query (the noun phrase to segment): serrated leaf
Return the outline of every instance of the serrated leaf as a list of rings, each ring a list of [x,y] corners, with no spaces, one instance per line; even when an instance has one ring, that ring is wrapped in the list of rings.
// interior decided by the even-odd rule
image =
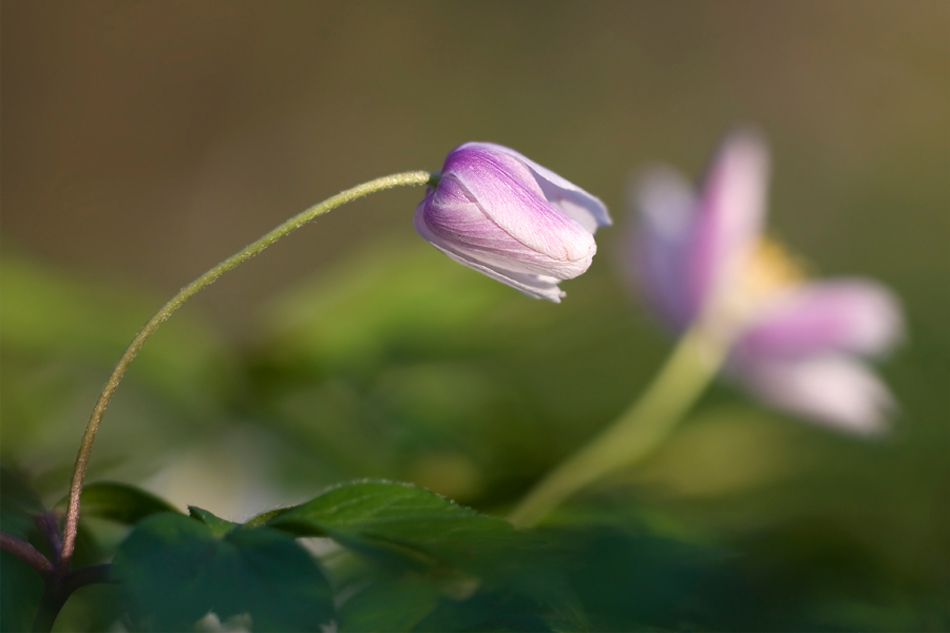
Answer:
[[[400,559],[405,563],[419,565],[447,565],[471,572],[497,571],[497,567],[519,561],[538,544],[531,534],[517,531],[504,519],[483,514],[425,490],[405,484],[381,481],[361,481],[331,488],[309,502],[287,510],[268,521],[267,525],[303,536],[329,536],[348,547],[389,560]]]
[[[282,630],[316,631],[333,617],[333,609],[329,584],[313,558],[287,534],[265,527],[236,529],[217,539],[209,526],[199,520],[175,514],[158,514],[141,521],[119,548],[115,558],[115,575],[124,587],[131,626],[154,630],[191,630],[196,620],[213,611],[222,621],[239,614],[249,613],[255,631]]]
[[[151,515],[164,512],[181,514],[179,510],[166,501],[146,491],[131,485],[117,482],[96,482],[83,486],[80,508],[83,516],[100,518],[127,525],[132,525]],[[66,498],[56,506],[62,508],[66,507]]]
[[[192,518],[200,521],[206,525],[214,536],[219,538],[226,535],[239,525],[239,524],[219,518],[210,512],[194,506],[189,506],[189,514]]]

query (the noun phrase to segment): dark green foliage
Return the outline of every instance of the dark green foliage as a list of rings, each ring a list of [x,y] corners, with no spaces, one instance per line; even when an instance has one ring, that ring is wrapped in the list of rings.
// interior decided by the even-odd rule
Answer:
[[[269,520],[267,525],[303,536],[329,536],[350,548],[387,560],[400,559],[408,564],[455,568],[474,573],[481,573],[489,570],[499,573],[499,567],[516,565],[540,544],[530,534],[516,531],[506,520],[482,514],[442,497],[409,485],[390,482],[365,481],[348,484],[330,489],[311,501],[281,513]]]
[[[205,510],[190,505],[189,510],[189,514],[192,518],[204,523],[215,537],[220,538],[224,537],[240,525],[220,518]]]
[[[728,620],[733,614],[742,615],[741,605],[750,598],[741,576],[731,565],[728,558],[720,552],[651,534],[645,531],[621,527],[591,527],[587,529],[564,532],[558,537],[574,550],[568,561],[570,582],[592,620],[592,626],[596,631],[734,629],[737,622]]]
[[[7,551],[0,551],[0,631],[30,631],[43,588],[42,578],[37,571]],[[24,540],[31,540],[39,546],[39,538],[33,516],[43,513],[43,505],[24,479],[17,473],[5,467],[0,467],[0,530]]]
[[[248,613],[254,630],[311,630],[334,617],[329,585],[308,553],[294,543],[294,536],[329,536],[346,548],[335,557],[355,556],[366,563],[356,565],[356,575],[345,572],[345,562],[329,560],[330,573],[339,594],[347,596],[336,618],[342,630],[587,630],[586,615],[565,575],[558,568],[564,550],[539,534],[515,530],[507,521],[480,513],[416,487],[390,482],[362,481],[331,488],[309,502],[271,514],[269,520],[255,519],[242,526],[192,507],[190,517],[164,512],[144,518],[117,550],[114,578],[120,582],[130,627],[146,630],[181,630],[213,611],[221,621]]]
[[[312,630],[333,620],[341,631],[945,631],[950,629],[950,518],[944,401],[922,378],[946,367],[947,334],[938,322],[914,326],[916,344],[886,366],[908,420],[884,442],[860,442],[776,415],[716,386],[666,447],[638,468],[573,499],[537,531],[516,531],[500,516],[543,472],[627,406],[663,358],[667,344],[622,301],[612,283],[592,277],[570,288],[571,300],[553,310],[426,251],[383,249],[340,266],[339,272],[278,302],[257,345],[232,355],[230,365],[243,380],[226,384],[198,371],[206,352],[186,363],[199,375],[177,373],[195,334],[159,334],[146,349],[154,365],[133,370],[110,411],[92,468],[113,468],[119,455],[120,476],[149,472],[138,459],[172,463],[168,446],[193,448],[214,490],[220,458],[244,459],[281,498],[305,499],[334,483],[368,475],[416,484],[367,479],[330,487],[304,504],[264,512],[242,525],[192,506],[187,517],[156,496],[124,483],[90,483],[84,491],[76,565],[107,563],[115,556],[119,584],[86,586],[71,597],[56,624],[62,630],[110,630],[119,618],[131,629],[188,630],[211,610],[223,622],[258,630]],[[60,435],[59,423],[76,435],[110,365],[135,328],[110,324],[108,354],[91,354],[102,326],[91,320],[86,344],[73,349],[70,363],[44,364],[53,342],[43,343],[26,316],[4,325],[4,449],[48,456],[50,465],[31,484],[4,469],[0,483],[2,528],[45,548],[32,517],[45,511],[41,500],[61,497],[75,450],[73,438],[48,450],[27,440]],[[1,559],[2,630],[30,628],[41,588],[39,574],[5,552]],[[243,432],[254,450],[234,458],[226,441],[231,432]],[[584,299],[600,285],[603,299]],[[220,384],[223,392],[194,386]]]
[[[435,610],[442,596],[437,585],[417,579],[408,578],[402,581],[376,584],[363,590],[345,602],[339,612],[339,628],[340,632],[399,631],[414,630],[418,624]]]
[[[132,485],[116,482],[94,482],[84,486],[81,497],[81,511],[83,516],[100,518],[128,525],[133,525],[150,515],[162,512],[178,512],[173,506],[160,498]],[[65,509],[66,503],[65,499],[59,506]]]
[[[31,488],[23,475],[5,466],[0,466],[0,523],[3,531],[23,539],[28,538],[36,529],[33,517],[45,513],[43,505],[37,494]]]
[[[568,586],[554,564],[558,558],[556,547],[538,534],[515,530],[508,521],[476,512],[437,495],[409,485],[389,482],[361,481],[332,488],[311,501],[278,514],[267,522],[271,526],[304,536],[326,536],[377,563],[385,572],[378,581],[345,602],[341,614],[345,630],[461,630],[472,629],[549,630],[552,622],[572,631],[584,628],[584,619]]]
[[[43,581],[39,573],[31,567],[6,551],[0,551],[0,631],[26,631],[31,629],[32,625],[43,589]]]
[[[285,630],[316,631],[333,616],[330,586],[313,558],[286,534],[264,527],[235,529],[219,539],[208,525],[192,518],[166,513],[151,516],[140,522],[116,553],[114,575],[122,584],[127,599],[129,623],[136,629],[164,631],[190,630],[195,621],[212,611],[223,621],[241,614],[249,614],[255,630]]]

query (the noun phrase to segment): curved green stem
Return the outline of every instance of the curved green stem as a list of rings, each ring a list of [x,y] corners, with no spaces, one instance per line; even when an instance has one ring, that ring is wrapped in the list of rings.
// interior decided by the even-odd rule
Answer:
[[[434,175],[424,171],[413,171],[383,177],[357,186],[334,196],[298,214],[234,255],[215,266],[184,288],[159,310],[135,337],[124,353],[104,386],[84,432],[75,465],[69,495],[62,551],[58,571],[63,574],[68,569],[75,546],[79,514],[80,494],[94,439],[102,417],[118,385],[131,362],[154,331],[192,296],[230,270],[258,254],[269,246],[317,217],[346,203],[371,193],[399,186],[415,186],[429,184]]]
[[[552,510],[572,495],[609,473],[636,463],[648,455],[668,437],[684,414],[698,398],[721,366],[729,348],[718,338],[697,325],[684,335],[671,356],[642,396],[611,425],[553,470],[523,498],[508,517],[518,527],[533,527]]]

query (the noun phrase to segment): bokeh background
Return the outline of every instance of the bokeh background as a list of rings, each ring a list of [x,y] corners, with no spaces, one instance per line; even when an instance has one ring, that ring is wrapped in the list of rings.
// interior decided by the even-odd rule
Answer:
[[[102,383],[135,331],[182,285],[291,215],[340,190],[386,173],[437,168],[450,148],[472,139],[509,145],[603,198],[616,224],[598,236],[599,252],[588,275],[563,285],[569,296],[561,306],[534,301],[447,260],[414,234],[410,220],[422,191],[394,189],[325,216],[201,293],[154,337],[134,365],[102,424],[89,477],[138,483],[180,505],[195,504],[233,519],[311,496],[327,484],[359,476],[412,481],[487,511],[502,511],[549,467],[618,414],[639,392],[672,345],[627,286],[618,265],[629,220],[625,192],[638,169],[663,160],[697,177],[720,136],[737,123],[756,123],[770,139],[774,164],[770,227],[820,275],[858,274],[876,277],[895,288],[907,310],[907,340],[881,370],[902,405],[892,433],[880,442],[855,440],[764,409],[727,386],[713,387],[674,440],[648,462],[584,495],[574,505],[624,516],[676,538],[726,544],[764,570],[782,570],[769,607],[779,611],[806,594],[809,623],[941,631],[950,621],[950,137],[950,2],[848,2],[224,2],[45,2],[8,0],[2,4],[2,460],[28,473],[51,504],[63,494],[85,420]]]

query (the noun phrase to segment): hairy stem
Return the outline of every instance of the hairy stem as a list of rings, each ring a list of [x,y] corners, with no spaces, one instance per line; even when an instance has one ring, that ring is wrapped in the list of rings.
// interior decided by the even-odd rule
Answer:
[[[644,459],[669,436],[682,416],[699,397],[723,362],[728,348],[698,326],[686,333],[671,356],[642,396],[612,424],[554,469],[524,497],[508,517],[518,527],[533,527],[552,510],[568,498],[602,477]]]
[[[103,415],[118,385],[130,364],[147,340],[163,322],[197,292],[212,283],[225,273],[258,254],[266,248],[320,215],[365,195],[398,186],[415,186],[428,184],[433,175],[424,171],[413,171],[387,176],[357,186],[334,196],[306,210],[282,224],[256,241],[214,267],[185,287],[158,311],[135,337],[122,356],[104,386],[85,429],[76,460],[70,488],[62,550],[58,568],[61,574],[68,570],[75,546],[79,514],[80,494],[94,439]]]

